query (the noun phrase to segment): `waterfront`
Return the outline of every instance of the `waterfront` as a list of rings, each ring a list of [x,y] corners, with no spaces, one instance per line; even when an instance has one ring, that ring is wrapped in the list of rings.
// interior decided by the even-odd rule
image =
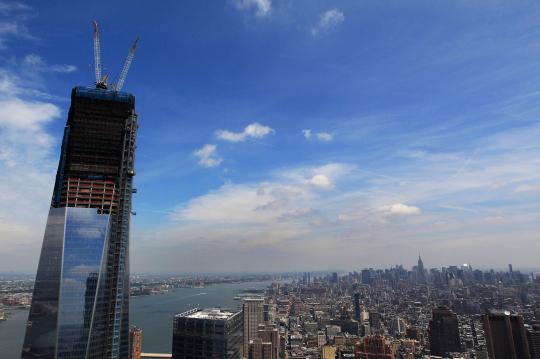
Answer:
[[[8,316],[6,321],[0,322],[0,358],[20,358],[22,345],[24,340],[25,326],[28,315],[28,309],[18,309],[16,310],[7,310]]]
[[[265,288],[270,285],[272,281],[264,281],[260,282],[251,282],[216,284],[201,288],[181,288],[173,289],[167,293],[158,295],[132,297],[130,307],[130,323],[143,329],[143,351],[148,352],[170,352],[172,339],[172,323],[174,314],[196,307],[225,307],[233,309],[240,309],[241,302],[233,298],[244,290]],[[0,322],[0,352],[4,358],[16,358],[20,356],[20,352],[24,338],[24,330],[29,310],[13,310],[7,321]]]

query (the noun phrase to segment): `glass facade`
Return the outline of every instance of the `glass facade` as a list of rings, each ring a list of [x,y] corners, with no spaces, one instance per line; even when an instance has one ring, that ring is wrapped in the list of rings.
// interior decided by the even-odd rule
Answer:
[[[95,208],[51,208],[42,250],[39,274],[36,280],[36,289],[29,318],[26,339],[23,351],[23,358],[63,358],[78,359],[87,357],[90,330],[97,300],[102,300],[104,293],[103,281],[98,280],[102,272],[108,233],[110,214],[98,214]]]
[[[60,276],[62,264],[62,256],[64,240],[65,214],[65,208],[51,208],[49,214],[45,231],[38,270],[34,287],[34,293],[28,321],[25,339],[23,347],[23,358],[55,358],[57,331],[57,320],[60,284]]]
[[[60,286],[60,303],[58,317],[58,333],[57,358],[86,358],[88,342],[88,337],[96,303],[96,297],[103,294],[103,288],[97,288],[106,246],[110,215],[106,214],[98,214],[96,209],[88,208],[67,208],[61,285]]]

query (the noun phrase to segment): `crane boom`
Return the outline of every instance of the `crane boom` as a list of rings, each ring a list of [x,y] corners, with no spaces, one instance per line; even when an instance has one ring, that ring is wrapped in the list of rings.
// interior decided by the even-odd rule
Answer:
[[[116,86],[116,90],[119,91],[122,89],[124,83],[128,72],[132,61],[134,56],[138,41],[138,37],[132,45],[127,56]]]
[[[102,81],[101,71],[100,50],[100,38],[98,25],[96,21],[94,19],[93,24],[94,31],[93,33],[94,45],[94,49],[95,71],[95,79],[96,85],[100,84]]]

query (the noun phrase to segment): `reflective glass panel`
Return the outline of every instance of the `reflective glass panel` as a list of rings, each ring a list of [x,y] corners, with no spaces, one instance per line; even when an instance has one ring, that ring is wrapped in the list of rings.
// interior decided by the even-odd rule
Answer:
[[[32,358],[37,357],[47,359],[53,359],[55,354],[59,287],[61,267],[65,218],[65,208],[51,208],[48,216],[38,268],[31,307],[28,320],[25,340],[22,353],[22,358]]]
[[[58,345],[57,352],[58,358],[84,358],[86,354],[89,330],[92,322],[96,297],[99,294],[97,290],[107,236],[109,220],[109,214],[98,214],[95,208],[67,208],[66,219],[64,248],[58,323]]]

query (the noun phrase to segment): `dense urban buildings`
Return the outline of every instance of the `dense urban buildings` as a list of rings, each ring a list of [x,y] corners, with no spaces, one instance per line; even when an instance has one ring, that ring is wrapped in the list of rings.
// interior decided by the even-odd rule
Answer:
[[[354,359],[395,359],[395,351],[391,348],[391,344],[384,337],[375,335],[377,336],[367,336],[363,338],[363,340],[358,341],[355,346]]]
[[[99,88],[76,87],[72,90],[71,104],[62,142],[60,158],[35,283],[22,355],[23,358],[71,358],[129,358],[129,227],[131,211],[132,183],[135,172],[134,167],[135,137],[137,130],[137,116],[135,112],[135,98],[132,94]]]
[[[163,335],[174,337],[173,350],[177,356],[194,357],[196,349],[198,358],[231,355],[248,359],[330,359],[393,358],[398,359],[437,358],[489,359],[502,357],[517,358],[538,358],[540,318],[540,277],[533,273],[523,273],[513,267],[511,271],[479,270],[467,265],[438,268],[424,268],[424,280],[419,275],[418,266],[407,269],[400,265],[385,269],[368,268],[350,273],[332,273],[288,274],[266,279],[275,281],[265,290],[238,292],[235,310],[214,309],[196,310],[209,315],[197,314],[201,321],[215,323],[210,325],[203,324],[180,330],[175,324],[173,336],[169,329]],[[258,276],[246,275],[241,279],[222,275],[210,277],[200,275],[181,277],[137,276],[132,279],[137,295],[151,288],[147,295],[157,294],[168,295],[169,291],[197,288],[215,283],[260,280]],[[236,343],[235,350],[224,352],[223,346],[208,344],[225,333],[220,331],[217,338],[213,333],[222,326],[216,325],[211,313],[224,313],[235,318],[236,334],[226,336],[229,343],[232,337]],[[12,292],[1,299],[5,305],[20,306],[29,302],[29,283],[19,280],[0,283],[0,287]],[[85,283],[91,294],[99,281],[99,277],[89,275]],[[141,353],[141,358],[168,357],[165,353]],[[247,351],[243,353],[243,345],[247,340]],[[208,329],[198,333],[201,325]],[[135,343],[133,330],[131,344]],[[132,356],[139,352],[132,349]]]
[[[242,358],[242,313],[219,309],[194,309],[174,316],[173,333],[172,358],[179,359],[205,359],[209,358],[218,359],[238,359]]]
[[[384,269],[367,268],[358,272],[340,273],[307,273],[288,283],[274,283],[265,293],[263,306],[269,310],[270,324],[276,325],[280,340],[280,357],[299,359],[330,359],[393,358],[399,359],[434,358],[491,359],[496,358],[530,358],[535,349],[532,343],[538,343],[538,327],[540,315],[540,278],[533,274],[524,274],[512,268],[512,272],[473,269],[470,264],[426,269],[419,257],[418,265],[408,270],[401,266]],[[485,318],[496,320],[493,313],[504,309],[516,314],[505,316],[507,324],[503,326],[493,323],[488,327],[484,325]],[[264,357],[263,340],[250,339],[251,356],[255,355],[253,349],[258,348],[256,355]]]

